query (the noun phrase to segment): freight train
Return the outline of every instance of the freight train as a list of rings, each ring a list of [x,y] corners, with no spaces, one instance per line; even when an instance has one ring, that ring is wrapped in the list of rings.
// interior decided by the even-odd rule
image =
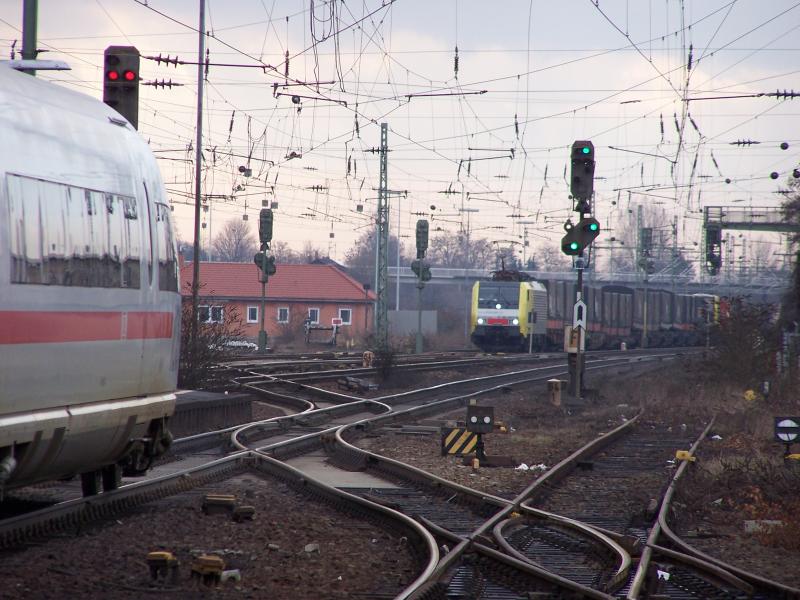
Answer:
[[[145,142],[123,117],[98,100],[17,71],[0,63],[0,137],[4,141],[0,159],[0,428],[0,491],[43,481],[80,475],[85,495],[118,486],[121,466],[129,473],[139,473],[170,444],[168,421],[174,410],[179,353],[180,305],[175,240],[171,224],[171,212],[156,160]]]
[[[711,324],[719,321],[720,297],[707,294],[680,294],[652,285],[632,286],[592,284],[583,286],[582,298],[587,307],[587,349],[618,349],[623,342],[630,348],[638,346],[644,340],[649,347],[697,345],[705,341]],[[572,325],[577,283],[559,280],[534,281],[530,280],[509,280],[507,275],[500,280],[478,281],[473,286],[470,325],[472,343],[484,351],[498,351],[549,350],[563,348],[565,328]]]

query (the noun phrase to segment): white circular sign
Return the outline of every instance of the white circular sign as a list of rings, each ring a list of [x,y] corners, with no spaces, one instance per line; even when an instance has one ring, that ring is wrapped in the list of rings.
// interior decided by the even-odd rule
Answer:
[[[785,432],[777,431],[776,434],[779,440],[786,442],[792,442],[796,440],[799,434],[795,432]],[[777,423],[776,428],[796,428],[800,427],[800,425],[797,421],[790,419],[783,419]]]

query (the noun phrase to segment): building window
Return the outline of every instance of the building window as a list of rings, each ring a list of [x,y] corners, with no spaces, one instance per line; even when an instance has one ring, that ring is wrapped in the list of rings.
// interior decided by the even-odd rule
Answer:
[[[247,323],[257,323],[259,319],[258,312],[258,306],[247,306]]]
[[[319,308],[308,308],[308,318],[311,324],[319,324],[319,320],[320,314]]]
[[[350,325],[352,321],[352,310],[349,308],[339,308],[339,317],[341,320],[343,325]]]
[[[289,323],[289,307],[278,307],[277,319],[278,323]]]
[[[199,308],[199,322],[204,323],[222,323],[224,319],[224,310],[223,306],[215,306],[201,305]]]

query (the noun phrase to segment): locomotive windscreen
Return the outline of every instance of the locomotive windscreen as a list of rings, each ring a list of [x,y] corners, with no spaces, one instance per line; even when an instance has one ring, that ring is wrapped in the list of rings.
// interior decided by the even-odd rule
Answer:
[[[498,282],[491,282],[487,283],[481,282],[479,287],[478,298],[478,308],[509,309],[514,309],[518,308],[519,296],[519,282],[513,282],[502,283]]]

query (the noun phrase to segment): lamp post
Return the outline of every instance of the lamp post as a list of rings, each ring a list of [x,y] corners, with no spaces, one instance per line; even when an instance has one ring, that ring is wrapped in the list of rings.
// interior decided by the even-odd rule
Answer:
[[[366,336],[368,329],[368,320],[369,306],[368,293],[371,287],[371,285],[365,282],[362,285],[365,295],[365,302],[364,325],[364,333]]]
[[[260,271],[259,278],[261,285],[261,295],[260,328],[258,338],[258,349],[259,353],[265,353],[267,350],[267,335],[265,327],[266,293],[266,287],[269,276],[275,274],[276,270],[274,256],[267,256],[273,236],[273,213],[271,209],[266,208],[262,208],[259,214],[259,239],[261,243],[260,250],[254,257],[255,262]]]
[[[522,252],[523,256],[523,267],[527,267],[526,253],[526,249],[529,245],[528,238],[528,229],[525,225],[534,225],[538,223],[536,221],[526,220],[517,221],[517,224],[523,226],[523,242],[522,246],[523,248]]]

